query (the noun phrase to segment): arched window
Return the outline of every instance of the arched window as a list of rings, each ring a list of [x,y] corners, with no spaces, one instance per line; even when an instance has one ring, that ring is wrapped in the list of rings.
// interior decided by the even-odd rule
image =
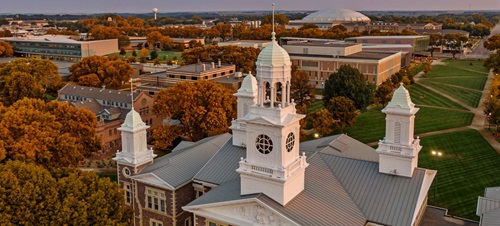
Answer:
[[[394,132],[394,143],[398,143],[397,144],[401,142],[400,140],[401,134],[401,124],[398,122],[395,123]]]

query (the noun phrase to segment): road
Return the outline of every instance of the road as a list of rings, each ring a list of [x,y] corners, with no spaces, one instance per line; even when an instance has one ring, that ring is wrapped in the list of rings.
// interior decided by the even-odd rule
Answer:
[[[489,55],[490,51],[484,48],[483,44],[485,40],[487,40],[488,37],[484,37],[479,44],[471,53],[467,55],[467,58],[487,58]],[[492,30],[490,36],[500,33],[500,24],[497,24]]]

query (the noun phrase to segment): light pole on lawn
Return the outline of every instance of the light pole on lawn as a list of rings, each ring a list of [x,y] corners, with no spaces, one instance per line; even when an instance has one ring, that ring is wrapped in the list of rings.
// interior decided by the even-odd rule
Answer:
[[[435,155],[436,168],[436,172],[438,169],[438,160],[440,156],[441,158],[442,154],[442,153],[437,151],[432,151],[431,153],[434,157]],[[436,174],[434,189],[434,205],[437,205],[436,200],[437,187],[438,177],[437,177],[438,175]]]

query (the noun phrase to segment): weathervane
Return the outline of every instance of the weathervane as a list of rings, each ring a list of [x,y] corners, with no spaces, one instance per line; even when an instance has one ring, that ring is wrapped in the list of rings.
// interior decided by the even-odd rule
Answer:
[[[274,31],[275,24],[274,20],[275,8],[275,3],[272,3],[272,40],[275,40],[275,29]]]
[[[131,97],[131,104],[132,110],[134,110],[133,99],[134,101],[133,94],[133,85],[132,78],[130,78],[130,79],[131,95],[130,93]]]

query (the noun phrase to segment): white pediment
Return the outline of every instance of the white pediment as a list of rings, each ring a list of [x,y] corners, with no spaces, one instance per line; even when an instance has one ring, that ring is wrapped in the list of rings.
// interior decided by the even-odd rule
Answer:
[[[188,208],[188,211],[195,213],[197,215],[205,217],[205,218],[223,222],[231,225],[266,226],[295,226],[299,225],[282,214],[267,206],[261,203],[256,198],[255,201],[248,202],[248,200],[244,203],[229,204],[211,205],[208,207],[192,208],[194,209]]]
[[[242,119],[246,122],[249,123],[268,125],[277,125],[281,124],[277,121],[265,116],[256,116],[258,117],[247,118]]]

